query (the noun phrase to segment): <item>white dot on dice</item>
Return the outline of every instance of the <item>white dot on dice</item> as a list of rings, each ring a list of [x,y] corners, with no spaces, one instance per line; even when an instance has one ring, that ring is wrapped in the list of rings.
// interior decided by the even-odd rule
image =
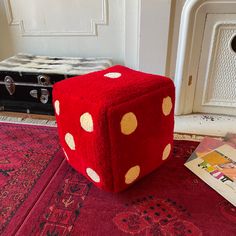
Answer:
[[[54,104],[56,114],[59,115],[60,113],[60,103],[57,99]]]
[[[81,126],[85,131],[89,132],[92,132],[93,130],[93,121],[92,117],[90,113],[87,112],[85,113],[82,115],[81,114],[80,121]]]
[[[65,140],[67,144],[71,150],[75,150],[75,144],[73,136],[69,133],[68,132],[65,136]]]
[[[163,113],[165,116],[169,115],[172,109],[172,105],[173,107],[171,97],[168,96],[163,99],[162,107]]]
[[[171,149],[171,144],[168,144],[165,148],[163,152],[162,159],[163,160],[165,160],[169,157]]]
[[[100,182],[100,178],[98,174],[92,169],[91,168],[87,168],[86,171],[87,174],[94,182],[99,183]]]
[[[121,132],[126,135],[129,135],[133,133],[136,129],[138,125],[137,119],[134,113],[133,112],[129,112],[124,115],[123,116],[120,123],[121,128]]]
[[[129,169],[125,175],[125,182],[126,184],[130,184],[135,181],[138,177],[140,173],[140,166],[138,165],[135,166]]]
[[[104,75],[104,76],[108,78],[115,79],[121,77],[121,73],[117,72],[111,72]]]

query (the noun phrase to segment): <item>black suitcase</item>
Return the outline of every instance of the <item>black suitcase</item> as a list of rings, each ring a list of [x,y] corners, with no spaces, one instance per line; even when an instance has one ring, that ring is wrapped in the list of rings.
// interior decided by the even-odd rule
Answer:
[[[0,62],[0,110],[32,113],[53,115],[54,113],[52,103],[52,88],[53,84],[61,80],[78,75],[82,75],[91,72],[105,69],[111,66],[112,64],[111,60],[100,58],[70,58],[37,56],[26,54],[19,54]]]

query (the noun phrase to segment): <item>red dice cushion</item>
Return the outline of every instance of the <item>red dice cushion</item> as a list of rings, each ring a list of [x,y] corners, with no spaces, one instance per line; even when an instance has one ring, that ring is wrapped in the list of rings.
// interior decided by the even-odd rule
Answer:
[[[117,192],[125,189],[136,181],[154,170],[163,163],[171,156],[173,144],[174,108],[174,86],[171,79],[164,77],[140,72],[121,66],[113,66],[108,69],[64,80],[55,84],[53,90],[53,100],[58,127],[60,140],[68,162],[78,171],[91,180],[94,184],[103,189],[110,191]]]

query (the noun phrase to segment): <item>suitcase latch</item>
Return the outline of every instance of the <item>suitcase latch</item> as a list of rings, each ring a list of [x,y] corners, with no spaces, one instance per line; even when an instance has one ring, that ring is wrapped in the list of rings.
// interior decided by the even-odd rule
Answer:
[[[48,102],[50,94],[48,90],[46,89],[41,89],[40,91],[40,95],[38,94],[38,90],[32,90],[30,91],[30,95],[35,98],[40,100],[41,103],[46,104]]]
[[[41,103],[46,104],[48,102],[49,98],[49,91],[46,89],[41,89],[41,93],[40,100]]]
[[[12,77],[8,76],[6,76],[4,80],[5,86],[10,95],[13,95],[15,92],[15,83]]]
[[[38,78],[38,84],[45,85],[50,85],[51,84],[50,79],[50,77],[46,75],[40,75],[36,78]]]

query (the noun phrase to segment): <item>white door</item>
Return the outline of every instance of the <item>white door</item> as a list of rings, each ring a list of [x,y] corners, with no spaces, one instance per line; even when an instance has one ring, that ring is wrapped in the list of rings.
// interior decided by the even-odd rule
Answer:
[[[197,76],[197,81],[194,99],[193,112],[202,112],[223,114],[236,115],[236,14],[207,14],[206,19],[199,65]]]

